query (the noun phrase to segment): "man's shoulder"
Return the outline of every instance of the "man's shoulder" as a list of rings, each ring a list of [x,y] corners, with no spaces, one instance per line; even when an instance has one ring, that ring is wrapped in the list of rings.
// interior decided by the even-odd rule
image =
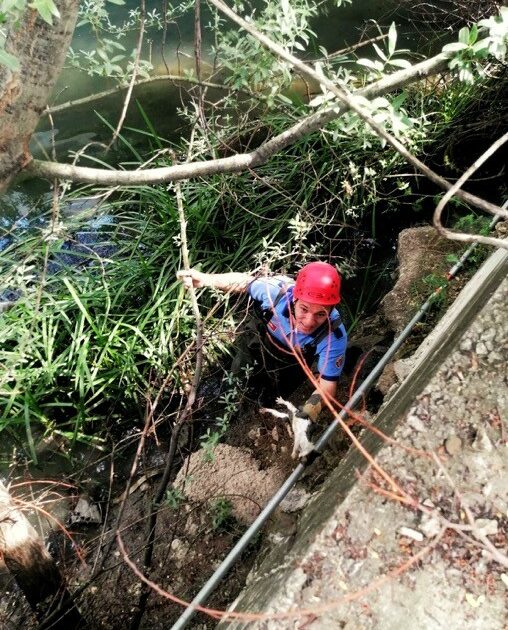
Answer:
[[[347,333],[339,311],[335,307],[330,314],[330,333],[324,337],[318,345],[318,350],[330,349],[330,343],[333,348],[340,351],[346,347],[347,343]]]

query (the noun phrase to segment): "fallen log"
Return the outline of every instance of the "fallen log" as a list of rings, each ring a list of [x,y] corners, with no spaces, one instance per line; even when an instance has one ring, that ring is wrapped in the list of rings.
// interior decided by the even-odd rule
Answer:
[[[30,523],[20,508],[15,498],[11,496],[5,485],[0,480],[0,556],[26,598],[36,617],[40,627],[55,630],[84,629],[86,625],[65,584],[64,578],[34,527]]]

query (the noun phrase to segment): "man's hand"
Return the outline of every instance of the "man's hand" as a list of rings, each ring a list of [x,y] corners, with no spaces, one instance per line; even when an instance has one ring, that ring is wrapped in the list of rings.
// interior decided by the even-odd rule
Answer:
[[[207,279],[208,274],[203,273],[195,269],[192,268],[188,270],[179,270],[176,275],[179,280],[188,288],[192,286],[196,289],[208,286]]]

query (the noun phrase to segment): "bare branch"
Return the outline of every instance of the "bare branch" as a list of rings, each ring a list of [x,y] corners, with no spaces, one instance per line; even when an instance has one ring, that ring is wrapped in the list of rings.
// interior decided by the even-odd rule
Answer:
[[[246,90],[239,90],[231,86],[204,80],[198,80],[197,78],[189,76],[184,76],[177,74],[165,74],[143,79],[136,82],[134,87],[137,87],[161,81],[168,81],[172,83],[186,83],[226,91],[244,94],[254,98],[256,95]],[[84,97],[79,99],[73,100],[47,108],[41,115],[41,117],[50,114],[59,113],[73,107],[77,107],[83,105],[114,95],[123,90],[128,89],[124,84],[116,87]]]
[[[476,538],[482,542],[485,548],[490,554],[493,559],[504,567],[508,567],[508,556],[499,549],[495,547],[492,543],[476,524],[474,517],[470,509],[447,470],[443,465],[434,451],[432,451],[432,456],[436,464],[445,477],[452,488],[464,511],[469,522],[470,530]],[[451,528],[455,528],[452,524]]]
[[[489,245],[492,245],[508,249],[508,240],[491,237],[487,237],[477,234],[468,234],[444,228],[441,222],[441,216],[444,209],[450,199],[473,174],[485,162],[502,146],[508,141],[508,131],[489,147],[464,173],[448,191],[440,201],[435,210],[433,218],[433,223],[440,234],[452,240],[456,240],[466,242],[476,242]]]
[[[325,57],[321,57],[313,61],[328,61],[357,50],[358,49],[370,44],[386,39],[388,36],[388,34],[382,34],[371,38],[357,43],[348,47],[335,51],[329,54]]]

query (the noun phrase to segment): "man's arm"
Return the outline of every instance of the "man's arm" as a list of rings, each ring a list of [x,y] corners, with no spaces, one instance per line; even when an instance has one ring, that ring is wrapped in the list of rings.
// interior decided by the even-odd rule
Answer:
[[[232,272],[221,274],[214,274],[204,273],[194,269],[188,270],[179,270],[177,273],[177,278],[182,281],[185,286],[192,286],[196,288],[208,287],[217,289],[224,292],[228,292],[243,293],[247,291],[248,286],[255,278],[248,273],[236,272]]]
[[[337,381],[331,381],[320,378],[319,381],[319,387],[314,391],[301,408],[302,412],[307,415],[312,422],[316,422],[323,405],[322,397],[320,391],[328,397],[334,399],[337,388]]]

